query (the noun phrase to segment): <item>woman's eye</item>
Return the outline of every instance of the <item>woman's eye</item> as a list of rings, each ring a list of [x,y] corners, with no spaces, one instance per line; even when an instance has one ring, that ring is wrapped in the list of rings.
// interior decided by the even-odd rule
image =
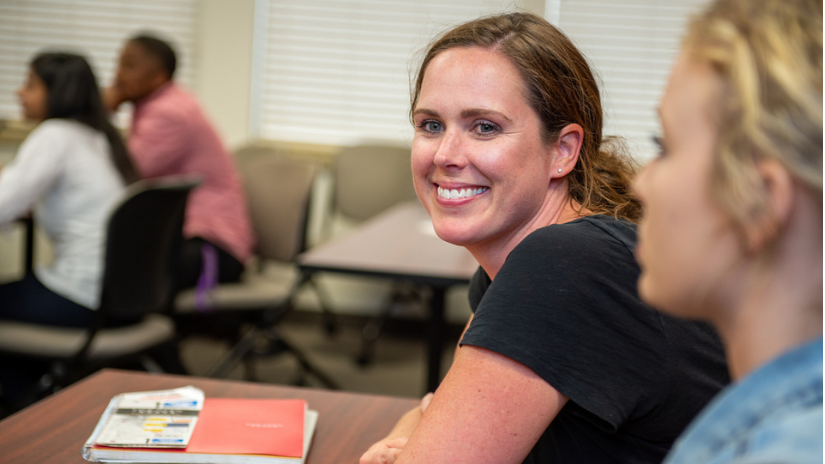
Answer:
[[[500,131],[500,127],[494,123],[488,122],[478,122],[474,127],[474,131],[480,135],[490,135],[496,133]]]
[[[660,136],[655,135],[651,137],[653,142],[657,148],[657,157],[663,157],[667,154],[667,150],[664,141],[664,139]]]
[[[443,130],[442,124],[436,121],[427,120],[416,126],[426,132],[439,132]]]

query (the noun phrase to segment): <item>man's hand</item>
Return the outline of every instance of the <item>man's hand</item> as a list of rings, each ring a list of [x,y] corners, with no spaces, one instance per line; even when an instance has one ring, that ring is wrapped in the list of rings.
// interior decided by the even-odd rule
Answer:
[[[103,89],[101,96],[105,107],[110,111],[113,112],[117,111],[118,107],[124,102],[123,98],[116,86],[112,85]]]

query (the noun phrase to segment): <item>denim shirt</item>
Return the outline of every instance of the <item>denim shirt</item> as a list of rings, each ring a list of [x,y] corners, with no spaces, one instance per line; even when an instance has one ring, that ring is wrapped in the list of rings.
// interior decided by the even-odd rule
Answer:
[[[700,414],[677,441],[664,464],[776,463],[823,463],[823,338],[819,338],[789,351],[753,372],[739,382],[724,389]]]

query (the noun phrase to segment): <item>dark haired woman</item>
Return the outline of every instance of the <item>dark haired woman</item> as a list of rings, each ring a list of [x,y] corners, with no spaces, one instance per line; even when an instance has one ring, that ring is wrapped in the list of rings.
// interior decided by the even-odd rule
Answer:
[[[450,370],[427,406],[410,411],[387,437],[366,451],[361,463],[537,463],[659,463],[679,433],[727,380],[721,344],[709,326],[664,317],[642,304],[635,289],[639,269],[634,260],[635,226],[640,207],[630,194],[630,166],[602,140],[602,114],[598,87],[585,58],[563,33],[538,16],[518,13],[479,19],[454,28],[437,39],[428,50],[415,83],[411,114],[416,129],[412,146],[412,169],[416,193],[431,217],[435,231],[443,240],[466,247],[482,266],[471,283],[470,298],[474,314],[464,334]]]
[[[103,267],[103,253],[105,237],[105,223],[113,207],[122,196],[125,186],[137,180],[137,174],[130,161],[123,141],[108,119],[93,72],[83,57],[66,53],[43,53],[33,59],[25,82],[17,92],[25,118],[40,122],[20,148],[13,161],[0,170],[0,224],[7,224],[33,210],[36,221],[45,231],[53,246],[54,260],[49,266],[36,269],[34,275],[26,275],[22,280],[0,286],[0,319],[23,321],[60,326],[85,327],[92,323],[94,311],[98,306]]]

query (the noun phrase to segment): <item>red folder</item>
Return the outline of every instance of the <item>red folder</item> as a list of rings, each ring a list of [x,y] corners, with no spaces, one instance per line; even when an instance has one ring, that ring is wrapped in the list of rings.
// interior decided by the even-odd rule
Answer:
[[[304,400],[206,398],[194,432],[186,449],[186,453],[237,454],[250,454],[291,457],[302,457],[304,442],[304,420],[308,403]]]

